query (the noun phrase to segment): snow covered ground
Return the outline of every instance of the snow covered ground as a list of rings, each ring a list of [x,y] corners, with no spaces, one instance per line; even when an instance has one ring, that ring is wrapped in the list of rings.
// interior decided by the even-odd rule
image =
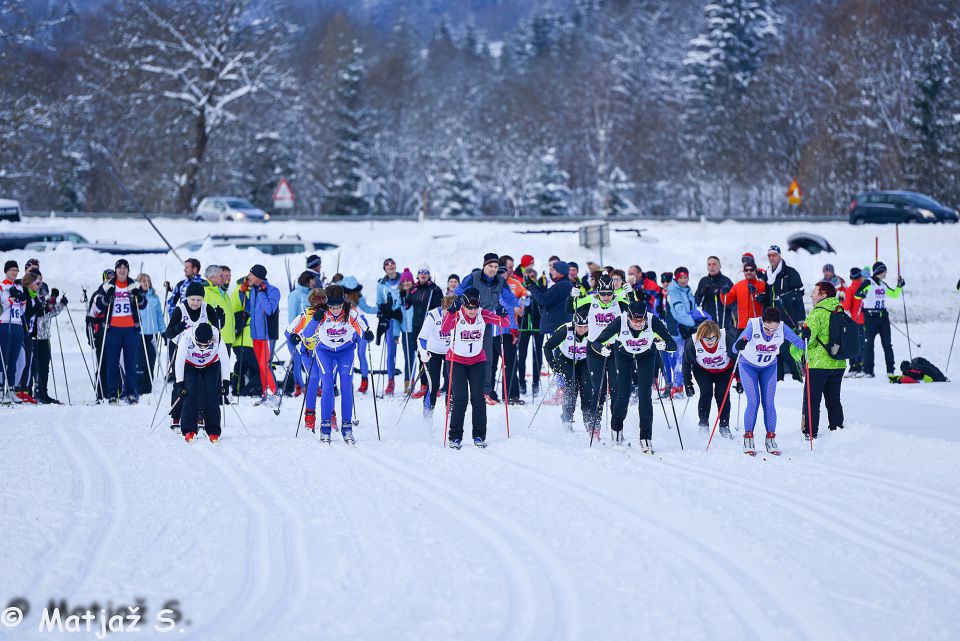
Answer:
[[[812,453],[798,432],[802,386],[784,382],[777,397],[782,457],[744,457],[738,443],[717,438],[707,453],[691,406],[682,425],[684,452],[655,399],[654,458],[602,444],[588,448],[585,433],[567,434],[559,426],[559,408],[544,405],[531,426],[534,407],[510,407],[511,439],[507,439],[503,406],[489,408],[489,449],[443,450],[443,412],[425,424],[413,400],[398,423],[401,399],[378,401],[382,441],[377,439],[372,398],[359,400],[358,447],[322,446],[302,430],[294,439],[300,404],[287,399],[279,417],[248,402],[227,411],[224,443],[186,445],[163,425],[151,433],[154,398],[134,407],[89,407],[93,395],[68,325],[59,320],[74,406],[0,408],[0,609],[19,596],[31,604],[25,619],[9,638],[48,638],[38,627],[47,602],[65,600],[69,608],[129,604],[140,598],[147,610],[141,633],[154,636],[157,612],[176,599],[183,639],[470,639],[954,639],[960,626],[960,495],[960,383],[895,387],[880,380],[843,383],[847,430],[823,434]],[[402,266],[428,262],[440,279],[475,265],[485,251],[532,253],[541,265],[552,252],[582,262],[592,256],[576,247],[576,235],[518,235],[521,226],[494,224],[340,224],[258,226],[275,234],[281,229],[342,244],[341,272],[357,275],[371,296],[383,256],[391,255]],[[733,267],[744,250],[760,255],[796,230],[826,235],[839,253],[828,257],[785,254],[809,284],[827,259],[842,273],[873,261],[873,235],[880,233],[881,257],[896,271],[892,226],[642,223],[650,242],[616,234],[604,262],[663,270],[686,264],[697,279],[711,252]],[[943,368],[960,297],[955,290],[959,228],[938,226],[901,228],[911,334],[921,353]],[[94,287],[99,271],[114,259],[89,252],[54,251],[40,256],[46,279],[71,295],[74,319],[80,320],[79,286]],[[71,221],[64,226],[94,238],[155,244],[143,221]],[[228,262],[237,276],[256,261],[267,265],[270,278],[284,290],[284,259],[227,249],[198,255],[202,262]],[[172,257],[148,256],[144,266],[157,282],[178,277],[180,268]],[[175,244],[210,232],[210,224],[160,222]],[[907,357],[906,339],[894,332],[897,360]],[[336,252],[323,255],[328,274],[335,268]],[[903,310],[895,306],[892,317],[902,326]],[[59,398],[66,397],[58,367]]]

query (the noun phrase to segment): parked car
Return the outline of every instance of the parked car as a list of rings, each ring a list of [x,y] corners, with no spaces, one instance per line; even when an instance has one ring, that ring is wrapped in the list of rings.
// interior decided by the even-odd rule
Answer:
[[[4,233],[0,234],[0,251],[6,251],[26,249],[29,244],[42,242],[51,243],[58,243],[66,241],[77,243],[88,243],[87,239],[79,234],[69,231],[39,231],[29,231],[10,233]]]
[[[88,249],[102,253],[117,255],[162,254],[169,252],[166,247],[144,247],[129,245],[122,245],[115,242],[76,242],[72,241],[44,241],[32,242],[26,245],[25,250],[37,252],[53,251],[65,243],[73,249]]]
[[[21,208],[19,202],[15,200],[4,199],[0,199],[0,220],[8,220],[14,222],[20,222],[21,218]]]
[[[234,247],[240,249],[252,248],[269,255],[297,254],[310,252],[327,251],[338,248],[337,244],[326,242],[305,241],[298,235],[287,236],[283,235],[279,238],[270,238],[264,235],[245,236],[233,235],[212,235],[202,240],[190,241],[182,244],[177,248],[190,252],[196,252],[205,247]]]
[[[877,190],[857,194],[848,207],[850,224],[881,223],[929,223],[942,222],[957,223],[960,218],[957,210],[943,205],[930,197],[916,192],[902,191]]]
[[[202,200],[198,206],[195,215],[195,221],[243,221],[264,222],[269,221],[271,215],[256,207],[246,199],[237,197],[207,197]]]

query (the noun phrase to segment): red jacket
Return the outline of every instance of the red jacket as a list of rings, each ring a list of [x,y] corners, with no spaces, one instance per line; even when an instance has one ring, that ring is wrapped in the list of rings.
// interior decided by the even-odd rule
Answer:
[[[864,325],[864,318],[862,310],[862,299],[856,298],[855,294],[860,285],[863,281],[863,278],[858,278],[853,280],[849,286],[845,289],[845,297],[842,303],[844,309],[855,322],[860,325]]]
[[[721,297],[725,306],[736,304],[738,312],[738,328],[742,330],[746,328],[749,319],[761,316],[763,309],[763,305],[755,300],[755,294],[763,294],[766,290],[766,283],[758,279],[750,281],[745,279],[736,283],[729,293]],[[751,285],[754,291],[750,291]]]

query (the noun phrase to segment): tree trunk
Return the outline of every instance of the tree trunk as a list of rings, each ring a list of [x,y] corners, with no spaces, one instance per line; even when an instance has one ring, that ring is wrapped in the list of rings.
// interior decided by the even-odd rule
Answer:
[[[205,111],[201,111],[194,125],[194,135],[193,144],[190,154],[185,162],[179,181],[177,201],[177,212],[190,213],[193,209],[193,202],[196,192],[196,181],[209,139],[207,129]]]

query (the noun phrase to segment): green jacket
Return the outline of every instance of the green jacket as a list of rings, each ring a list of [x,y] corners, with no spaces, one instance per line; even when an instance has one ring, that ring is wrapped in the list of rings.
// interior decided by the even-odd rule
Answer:
[[[235,341],[235,327],[234,306],[226,294],[217,285],[206,285],[205,290],[204,299],[206,303],[215,308],[223,310],[224,322],[221,334],[225,344],[232,346]]]
[[[251,329],[249,319],[245,324],[243,331],[242,338],[236,335],[235,317],[231,314],[231,325],[233,328],[232,334],[235,336],[233,344],[236,347],[253,347],[253,342],[251,336]],[[228,299],[232,310],[243,310],[240,300],[240,296],[239,285],[235,285],[231,291]]]
[[[832,358],[826,350],[825,346],[829,341],[829,329],[830,315],[838,308],[843,311],[838,298],[830,297],[819,302],[806,317],[806,325],[810,328],[811,334],[808,344],[809,365],[810,369],[846,369],[846,360]]]

